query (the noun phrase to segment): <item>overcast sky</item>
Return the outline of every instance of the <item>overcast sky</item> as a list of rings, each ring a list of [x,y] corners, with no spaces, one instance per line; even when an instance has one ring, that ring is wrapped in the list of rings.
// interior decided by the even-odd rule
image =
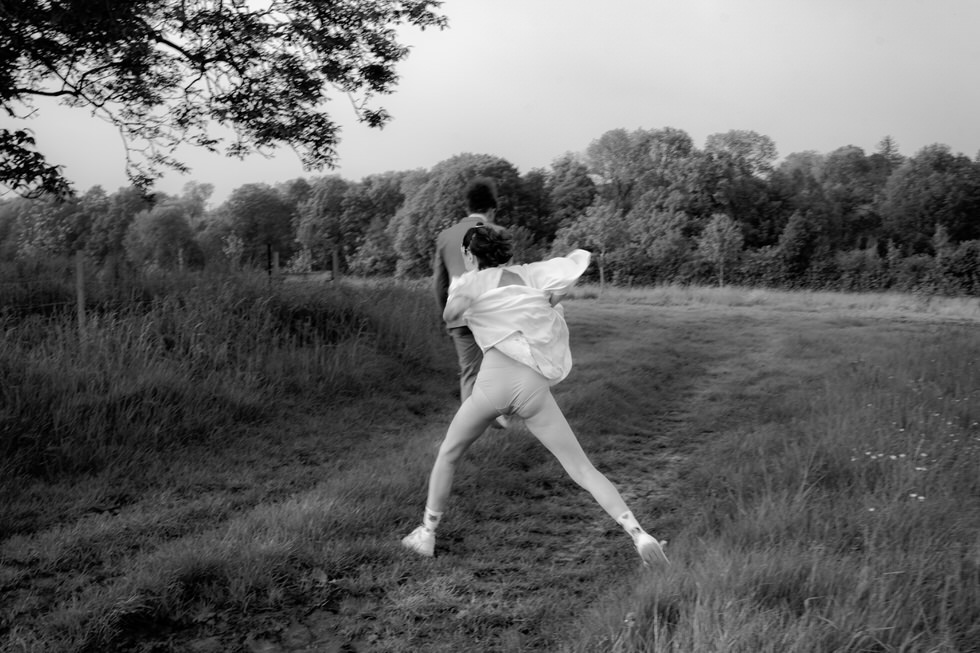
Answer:
[[[413,49],[401,66],[397,90],[381,102],[395,118],[383,131],[359,125],[346,98],[337,98],[327,108],[343,127],[339,166],[334,172],[354,182],[373,173],[429,167],[460,152],[492,154],[510,160],[522,174],[532,168],[546,168],[564,152],[580,152],[607,130],[673,127],[686,131],[700,148],[708,135],[735,129],[753,130],[774,139],[780,157],[807,149],[825,153],[845,145],[856,145],[871,153],[884,135],[891,135],[905,156],[935,142],[974,158],[980,147],[980,0],[534,0],[447,0],[442,7],[450,22],[447,30],[405,30],[402,37]],[[44,117],[30,122],[42,149],[82,191],[98,183],[111,193],[126,184],[124,154],[116,132],[84,111],[41,103]],[[257,156],[244,162],[186,149],[180,155],[193,169],[189,175],[169,174],[157,189],[177,194],[188,180],[213,183],[215,204],[242,183],[282,181],[332,172],[304,172],[292,150],[284,150],[271,160]]]

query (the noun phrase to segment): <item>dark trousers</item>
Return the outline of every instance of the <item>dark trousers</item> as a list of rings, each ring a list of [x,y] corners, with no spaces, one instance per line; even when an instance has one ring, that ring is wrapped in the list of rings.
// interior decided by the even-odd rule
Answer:
[[[457,354],[460,373],[460,403],[464,402],[471,394],[483,357],[482,351],[477,344],[471,331],[467,326],[447,328],[453,341]]]

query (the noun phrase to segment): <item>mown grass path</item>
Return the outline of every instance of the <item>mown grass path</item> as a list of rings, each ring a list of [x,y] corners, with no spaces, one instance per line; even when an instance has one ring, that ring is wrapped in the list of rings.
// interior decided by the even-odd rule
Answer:
[[[328,410],[295,408],[276,422],[177,452],[133,478],[104,476],[12,489],[4,521],[10,531],[0,545],[1,648],[12,651],[50,650],[51,641],[79,650],[208,651],[556,651],[571,646],[584,616],[620,604],[641,576],[659,573],[641,568],[629,540],[524,429],[487,433],[460,469],[433,560],[416,558],[397,544],[419,519],[431,460],[455,407],[450,347],[446,344],[447,365],[436,372],[420,371],[397,392],[387,391]],[[554,392],[592,461],[613,480],[647,529],[667,540],[685,524],[685,472],[696,466],[699,448],[718,430],[776,420],[774,395],[812,383],[874,343],[885,331],[922,327],[875,317],[761,307],[661,306],[577,300],[566,305],[576,369]],[[605,641],[611,648],[618,634],[612,630]]]

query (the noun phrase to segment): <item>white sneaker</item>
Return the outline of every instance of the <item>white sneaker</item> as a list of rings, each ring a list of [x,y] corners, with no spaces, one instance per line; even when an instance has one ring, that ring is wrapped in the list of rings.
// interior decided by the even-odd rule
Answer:
[[[660,543],[652,536],[643,531],[634,541],[637,550],[643,562],[644,566],[649,566],[653,563],[669,565],[669,561],[663,550],[663,546],[666,542]]]
[[[424,526],[425,525],[421,525],[401,540],[403,546],[410,549],[423,556],[430,557],[434,557],[435,533]]]

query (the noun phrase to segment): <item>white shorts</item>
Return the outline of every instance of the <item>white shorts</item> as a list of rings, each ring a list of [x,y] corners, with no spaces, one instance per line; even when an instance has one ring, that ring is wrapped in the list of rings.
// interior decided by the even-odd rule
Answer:
[[[474,387],[474,392],[478,390],[492,407],[501,414],[506,415],[516,414],[526,420],[540,411],[546,398],[550,395],[550,383],[544,376],[527,366],[514,360],[495,349],[491,348],[485,354]]]

